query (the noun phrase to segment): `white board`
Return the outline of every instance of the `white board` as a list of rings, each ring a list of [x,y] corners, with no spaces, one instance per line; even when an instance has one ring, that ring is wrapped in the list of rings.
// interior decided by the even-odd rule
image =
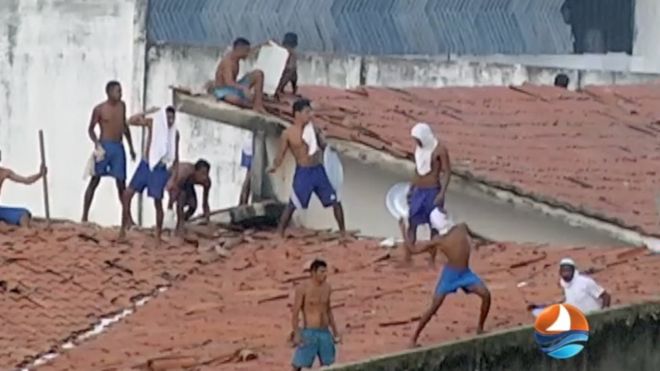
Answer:
[[[410,183],[406,182],[402,182],[394,185],[390,189],[386,195],[386,206],[391,215],[398,221],[402,218],[407,219],[408,215],[408,209],[407,194],[410,187]]]
[[[263,71],[264,75],[264,87],[263,92],[268,95],[274,95],[278,86],[286,65],[287,60],[289,56],[289,52],[284,48],[273,43],[271,43],[260,48],[256,63],[253,68]]]
[[[326,173],[330,182],[334,189],[337,197],[337,201],[341,201],[341,192],[343,184],[344,175],[343,171],[343,167],[338,153],[329,146],[326,147],[323,154],[324,158],[323,160]]]

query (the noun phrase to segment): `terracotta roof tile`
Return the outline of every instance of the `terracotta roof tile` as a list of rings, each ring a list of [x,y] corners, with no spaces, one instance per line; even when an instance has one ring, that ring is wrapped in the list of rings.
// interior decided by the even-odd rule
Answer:
[[[364,88],[341,90],[325,87],[303,87],[302,94],[313,100],[317,110],[316,123],[327,131],[327,136],[355,141],[400,157],[411,158],[413,144],[409,137],[409,129],[418,121],[428,122],[448,147],[456,170],[461,173],[498,187],[557,206],[609,221],[648,234],[660,235],[660,227],[655,204],[655,197],[659,190],[660,132],[660,84],[639,86],[590,87],[581,92],[566,91],[558,88],[527,85],[515,88],[497,87],[471,88],[412,88],[408,89]],[[291,118],[290,105],[292,96],[282,102],[269,107],[271,112],[287,120]]]
[[[89,329],[103,316],[130,306],[135,298],[149,293],[158,286],[168,284],[176,277],[198,265],[195,261],[198,257],[195,248],[190,245],[172,246],[165,244],[158,251],[151,246],[150,237],[137,232],[130,232],[131,245],[116,245],[112,242],[118,231],[67,224],[53,224],[51,231],[40,227],[29,230],[16,229],[0,224],[0,320],[2,324],[0,335],[0,369],[10,369],[60,344],[74,333]]]
[[[307,233],[306,237],[290,239],[283,243],[275,238],[245,244],[233,250],[231,258],[223,262],[203,267],[139,309],[136,313],[99,336],[62,355],[41,370],[103,369],[131,369],[159,357],[173,357],[200,370],[277,370],[289,367],[292,350],[285,342],[290,328],[290,309],[293,289],[306,275],[301,272],[305,262],[319,256],[329,262],[329,281],[334,289],[335,316],[344,335],[339,350],[338,363],[404,349],[415,326],[413,319],[425,309],[438,276],[437,269],[429,268],[424,257],[416,257],[414,267],[400,267],[399,251],[393,251],[391,258],[378,261],[385,250],[377,246],[377,241],[361,240],[344,247]],[[487,331],[531,323],[533,319],[524,309],[529,302],[549,302],[559,297],[557,264],[565,255],[574,258],[581,270],[589,272],[612,294],[614,303],[630,303],[660,293],[654,279],[660,277],[660,256],[653,256],[644,248],[550,247],[495,244],[481,247],[472,258],[473,269],[486,281],[493,293],[493,304]],[[478,313],[478,303],[474,297],[458,294],[450,297],[422,336],[424,344],[466,337],[472,334]],[[229,356],[243,347],[257,351],[258,359],[247,363],[228,362]]]

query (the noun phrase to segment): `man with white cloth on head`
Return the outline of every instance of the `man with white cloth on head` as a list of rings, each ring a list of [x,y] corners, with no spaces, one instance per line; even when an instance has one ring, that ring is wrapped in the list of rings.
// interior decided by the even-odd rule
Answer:
[[[292,126],[288,128],[282,133],[280,149],[273,166],[269,169],[269,173],[275,172],[281,165],[286,153],[290,149],[296,161],[296,168],[293,183],[293,190],[290,201],[281,218],[278,228],[279,235],[284,238],[284,232],[290,221],[294,211],[298,209],[307,209],[313,192],[315,193],[325,208],[331,206],[340,231],[345,238],[344,214],[341,203],[338,199],[336,192],[329,180],[321,160],[322,151],[326,146],[325,140],[320,132],[316,130],[312,123],[313,114],[310,101],[306,99],[300,99],[293,104],[293,111],[294,121]]]
[[[417,239],[417,227],[424,224],[430,224],[431,213],[437,209],[441,215],[445,215],[444,201],[451,174],[451,168],[448,151],[436,138],[430,126],[425,123],[418,123],[411,129],[411,135],[417,145],[414,154],[416,172],[409,190],[408,197],[409,210],[408,219],[408,240],[414,244]],[[431,225],[431,239],[438,234],[438,230]]]
[[[124,241],[127,225],[130,220],[131,201],[135,193],[142,193],[146,187],[148,196],[154,199],[156,214],[156,245],[160,244],[164,213],[162,201],[165,188],[170,176],[167,164],[172,163],[172,170],[178,165],[179,136],[175,126],[175,109],[169,106],[159,110],[153,118],[147,118],[143,115],[135,115],[129,119],[128,125],[147,127],[147,144],[143,158],[137,168],[129,185],[123,195],[122,202],[122,225],[120,231],[119,239]]]
[[[579,272],[573,259],[569,258],[565,258],[560,261],[559,268],[559,273],[560,277],[559,284],[564,293],[564,297],[561,303],[570,304],[580,309],[584,314],[610,307],[611,296],[604,288],[599,285],[591,278]],[[527,309],[533,312],[531,313],[536,316],[548,305],[540,305],[530,304]]]

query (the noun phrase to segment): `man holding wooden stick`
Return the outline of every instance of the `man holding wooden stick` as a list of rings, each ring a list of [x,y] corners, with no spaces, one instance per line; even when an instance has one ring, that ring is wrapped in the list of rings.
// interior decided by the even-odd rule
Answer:
[[[0,206],[0,222],[23,227],[28,227],[30,223],[31,217],[30,211],[25,208],[9,207]],[[46,165],[42,163],[39,172],[30,176],[23,176],[16,173],[10,169],[2,167],[0,167],[0,192],[5,180],[9,180],[19,184],[31,185],[46,175],[47,171]]]

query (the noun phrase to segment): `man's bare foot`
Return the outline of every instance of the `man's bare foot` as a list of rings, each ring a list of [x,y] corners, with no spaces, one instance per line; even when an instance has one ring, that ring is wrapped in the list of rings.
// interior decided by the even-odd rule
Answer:
[[[254,109],[254,111],[264,114],[268,113],[263,105],[255,105],[253,109]]]
[[[417,340],[413,339],[413,341],[412,339],[408,345],[409,348],[412,349],[420,347],[420,346],[417,342]]]
[[[487,332],[482,328],[477,328],[476,333],[478,335],[484,334]]]

